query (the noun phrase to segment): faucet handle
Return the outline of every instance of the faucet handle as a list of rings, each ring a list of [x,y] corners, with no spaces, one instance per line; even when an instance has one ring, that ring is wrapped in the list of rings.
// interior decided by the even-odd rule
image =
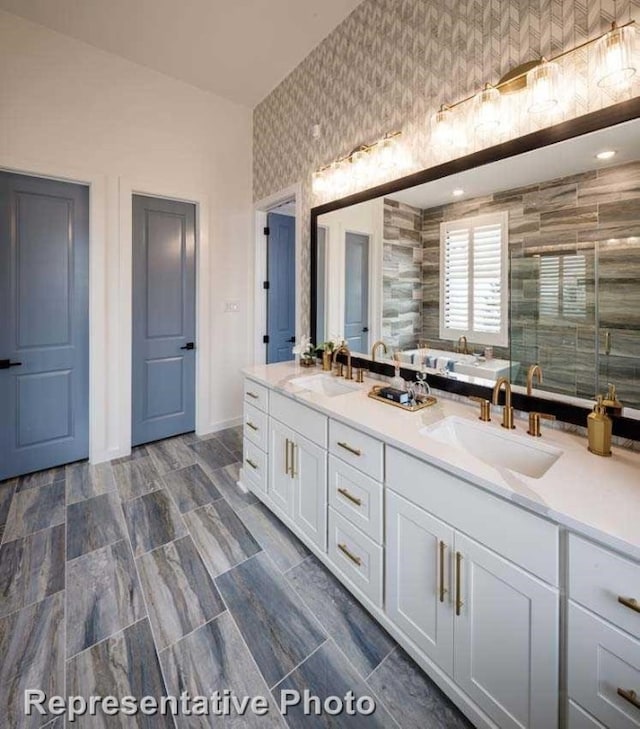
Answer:
[[[541,419],[550,420],[554,420],[556,419],[554,415],[533,411],[529,413],[529,428],[527,432],[530,436],[541,437]]]
[[[477,396],[470,396],[469,399],[480,404],[480,412],[479,419],[484,422],[491,422],[491,404],[488,399]]]

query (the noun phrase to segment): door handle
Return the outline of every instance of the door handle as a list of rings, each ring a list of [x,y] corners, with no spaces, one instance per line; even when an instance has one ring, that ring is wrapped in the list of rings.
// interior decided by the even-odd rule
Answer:
[[[194,350],[195,348],[195,343],[193,342],[189,342],[185,345],[179,348],[182,350]]]
[[[287,340],[290,343],[295,343],[296,339],[294,335]]]
[[[0,360],[0,369],[9,369],[10,367],[14,367],[21,366],[23,362],[12,362],[8,359],[4,359]]]
[[[364,328],[363,326],[362,332],[365,333],[369,332],[369,327],[365,326]]]
[[[439,543],[439,566],[440,576],[439,599],[442,604],[445,600],[445,594],[447,593],[447,589],[445,587],[445,554],[446,546],[442,539]]]
[[[461,552],[456,552],[456,586],[455,609],[456,616],[460,616],[461,612],[461,609],[464,604],[461,598],[461,592],[462,588],[461,583],[461,567],[463,558]]]

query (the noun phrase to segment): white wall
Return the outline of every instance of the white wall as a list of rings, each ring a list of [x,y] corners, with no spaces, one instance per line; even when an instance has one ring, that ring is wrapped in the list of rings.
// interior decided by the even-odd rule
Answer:
[[[8,14],[0,12],[0,168],[71,179],[91,183],[91,457],[95,462],[127,453],[130,441],[131,237],[131,191],[136,191],[191,200],[198,203],[200,232],[199,251],[198,432],[210,432],[241,417],[240,368],[252,359],[249,319],[250,279],[252,274],[251,167],[251,111],[160,74]],[[240,313],[223,314],[225,300],[241,301]]]
[[[318,224],[326,229],[325,292],[325,333],[328,338],[344,337],[345,301],[345,237],[347,232],[364,234],[370,236],[369,263],[369,313],[370,343],[380,338],[382,318],[382,263],[384,212],[384,198],[378,198],[324,214],[318,218]]]

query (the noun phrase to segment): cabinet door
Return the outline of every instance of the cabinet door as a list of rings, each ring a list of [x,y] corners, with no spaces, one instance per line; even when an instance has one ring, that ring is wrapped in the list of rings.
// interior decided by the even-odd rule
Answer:
[[[558,725],[558,701],[559,599],[557,591],[474,541],[455,532],[454,580],[455,638],[454,645],[455,679],[462,689],[502,728],[552,729]],[[458,600],[463,604],[456,609]]]
[[[451,600],[451,552],[454,542],[454,532],[450,527],[391,491],[387,491],[386,498],[387,535],[386,540],[386,611],[392,621],[447,673],[453,674],[453,614]]]
[[[274,419],[269,420],[269,471],[268,494],[274,506],[285,515],[289,517],[293,516],[294,479],[291,474],[291,453],[294,436],[293,431]]]
[[[292,466],[295,476],[294,507],[294,520],[296,524],[309,539],[322,551],[326,551],[327,541],[327,451],[296,433],[294,437],[293,460]]]

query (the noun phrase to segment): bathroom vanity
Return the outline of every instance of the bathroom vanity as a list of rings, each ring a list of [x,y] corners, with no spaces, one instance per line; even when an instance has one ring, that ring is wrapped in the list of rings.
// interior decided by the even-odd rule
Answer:
[[[412,414],[366,397],[374,381],[357,384],[318,370],[310,372],[290,363],[246,368],[244,387],[244,457],[239,484],[252,492],[287,525],[385,627],[478,727],[529,727],[533,729],[640,726],[640,648],[640,532],[640,454],[618,448],[609,460],[589,454],[583,437],[547,427],[539,439],[526,435],[527,421],[517,419],[515,431],[502,429],[497,407],[490,423],[479,422],[477,406],[438,394],[438,404]]]

